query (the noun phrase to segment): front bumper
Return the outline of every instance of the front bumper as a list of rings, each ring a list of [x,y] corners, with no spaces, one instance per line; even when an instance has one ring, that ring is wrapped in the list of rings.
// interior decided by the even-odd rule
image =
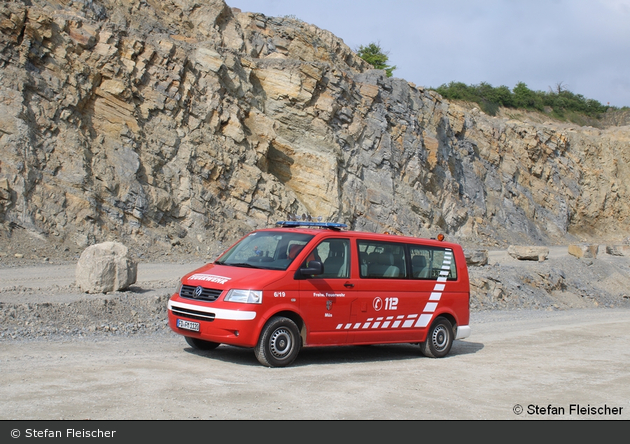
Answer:
[[[168,303],[168,319],[170,328],[175,332],[182,335],[218,343],[248,347],[253,347],[259,338],[255,331],[257,312],[246,310],[236,310],[210,307],[171,299]],[[198,332],[177,327],[177,319],[181,319],[198,322],[200,327]]]

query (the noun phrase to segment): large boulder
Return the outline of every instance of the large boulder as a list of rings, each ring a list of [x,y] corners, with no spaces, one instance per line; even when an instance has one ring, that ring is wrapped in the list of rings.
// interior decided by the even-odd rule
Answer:
[[[466,249],[464,251],[466,262],[468,266],[483,266],[488,264],[488,249],[482,249],[470,250]]]
[[[76,270],[76,282],[82,291],[89,293],[104,293],[126,289],[136,281],[137,275],[137,263],[129,257],[127,247],[117,242],[105,242],[90,246],[84,250],[79,259]]]
[[[630,245],[626,245],[624,244],[622,245],[607,245],[606,248],[606,253],[610,255],[617,256],[630,256]]]
[[[599,246],[595,244],[592,245],[588,244],[582,244],[578,245],[568,245],[568,253],[578,258],[596,258],[598,251]]]
[[[519,260],[545,261],[549,254],[549,250],[547,247],[533,246],[518,246],[510,245],[507,251],[509,255]]]

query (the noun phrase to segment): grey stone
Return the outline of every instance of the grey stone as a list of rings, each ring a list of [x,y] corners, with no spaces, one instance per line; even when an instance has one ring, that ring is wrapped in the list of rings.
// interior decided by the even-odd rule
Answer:
[[[607,245],[606,248],[606,253],[610,255],[617,256],[630,256],[630,245]]]
[[[127,289],[131,285],[136,282],[137,274],[137,263],[129,257],[127,247],[117,242],[105,242],[100,244],[93,245],[85,249],[78,260],[76,271],[76,284],[83,291],[87,293],[105,293]]]
[[[509,255],[519,260],[543,261],[547,259],[549,254],[549,250],[547,247],[533,246],[518,246],[510,245],[507,251]]]
[[[568,245],[568,253],[578,258],[586,258],[593,259],[597,257],[598,250],[599,246],[595,245],[584,244],[576,245]]]
[[[477,249],[475,250],[464,250],[467,266],[482,266],[488,264],[488,249]]]

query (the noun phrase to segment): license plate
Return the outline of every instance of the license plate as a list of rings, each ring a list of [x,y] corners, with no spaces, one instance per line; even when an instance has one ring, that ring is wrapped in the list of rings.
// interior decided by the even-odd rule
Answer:
[[[198,332],[200,329],[200,323],[179,319],[177,319],[177,323],[176,324],[178,328],[194,331]]]

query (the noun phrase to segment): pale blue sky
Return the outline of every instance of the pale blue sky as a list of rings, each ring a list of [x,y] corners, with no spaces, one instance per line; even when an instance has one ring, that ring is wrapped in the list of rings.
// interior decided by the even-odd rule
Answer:
[[[228,5],[249,12],[257,12],[269,16],[293,16],[334,33],[353,49],[377,41],[385,51],[389,51],[389,63],[398,66],[393,75],[422,86],[435,87],[454,80],[474,85],[484,81],[496,86],[505,85],[512,88],[521,80],[531,89],[545,91],[561,83],[574,93],[616,106],[630,106],[630,0],[387,0],[226,0]]]

